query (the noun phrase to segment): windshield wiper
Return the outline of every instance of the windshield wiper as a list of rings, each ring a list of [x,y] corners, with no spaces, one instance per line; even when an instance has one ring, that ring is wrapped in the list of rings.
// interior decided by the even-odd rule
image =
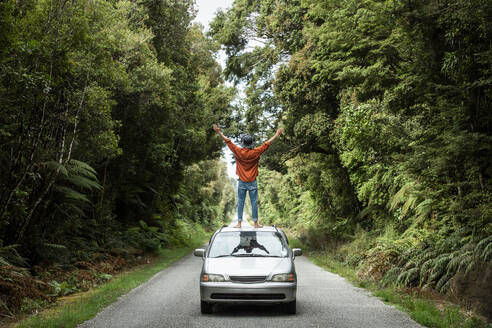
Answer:
[[[272,255],[256,254],[236,254],[232,256],[245,257],[279,257],[281,256]]]
[[[228,257],[235,256],[237,255],[229,254],[225,254],[217,256],[213,257],[210,258],[217,258]]]

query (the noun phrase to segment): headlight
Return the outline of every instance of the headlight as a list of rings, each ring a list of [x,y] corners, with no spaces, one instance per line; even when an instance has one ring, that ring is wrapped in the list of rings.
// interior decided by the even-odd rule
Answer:
[[[295,282],[295,275],[292,273],[287,273],[283,274],[277,274],[272,277],[272,281],[275,282]]]
[[[224,282],[225,280],[223,276],[219,274],[203,274],[201,278],[201,281],[204,282]]]

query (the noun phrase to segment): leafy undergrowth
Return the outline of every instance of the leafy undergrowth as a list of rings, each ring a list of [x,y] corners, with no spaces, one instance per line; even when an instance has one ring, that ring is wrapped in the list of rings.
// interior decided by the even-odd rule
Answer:
[[[165,249],[172,244],[171,248],[188,246],[190,241],[203,239],[206,233],[199,224],[180,221],[175,228],[166,234],[157,231],[156,227],[149,227],[142,221],[141,226],[129,229],[125,239],[121,238],[106,247],[93,247],[93,249],[78,248],[78,256],[74,256],[68,260],[63,255],[67,253],[67,248],[59,248],[59,257],[55,260],[37,265],[31,266],[19,256],[14,247],[10,247],[10,254],[0,247],[0,263],[0,326],[3,320],[15,320],[18,316],[37,312],[55,302],[58,298],[85,291],[108,281],[115,275],[129,268],[150,263]],[[11,255],[7,262],[2,254]],[[167,242],[163,244],[163,234]],[[53,259],[57,258],[53,255]]]
[[[177,260],[190,253],[191,250],[203,244],[206,240],[206,236],[201,236],[201,238],[196,239],[186,247],[162,250],[152,263],[146,264],[115,276],[107,283],[90,290],[88,292],[76,294],[68,297],[61,298],[56,305],[24,320],[14,327],[20,328],[29,327],[38,327],[42,328],[57,327],[73,327],[93,317],[105,307],[117,300],[117,298],[146,281],[151,277]]]
[[[34,313],[56,301],[58,298],[79,292],[84,292],[111,279],[115,275],[130,267],[150,263],[157,254],[144,254],[140,251],[135,250],[124,256],[110,253],[100,254],[105,258],[94,261],[80,261],[69,265],[35,266],[30,272],[27,268],[6,265],[0,267],[0,290],[3,294],[0,298],[3,315],[9,318],[14,318],[20,314]]]
[[[457,306],[444,299],[443,296],[435,292],[426,291],[416,288],[403,288],[393,284],[387,285],[384,287],[379,283],[365,279],[358,274],[356,269],[346,264],[335,259],[329,252],[323,251],[309,251],[305,253],[310,259],[314,263],[322,267],[347,279],[358,286],[372,291],[374,295],[382,299],[383,301],[394,305],[401,310],[409,314],[410,317],[420,324],[432,328],[492,328],[492,324],[488,324],[482,319],[472,313],[465,312]],[[300,242],[296,241],[290,244],[301,246]]]
[[[368,281],[376,283],[381,287],[396,286],[410,290],[420,290],[438,295],[474,312],[492,321],[492,242],[492,237],[484,232],[475,236],[468,236],[462,231],[454,231],[446,233],[413,227],[401,232],[393,225],[387,225],[378,229],[365,230],[357,226],[354,234],[341,238],[331,229],[306,229],[295,234],[306,247],[312,250],[323,250],[332,255],[333,259],[354,270],[359,281]]]
[[[4,296],[0,300],[0,305],[6,313],[4,321],[0,321],[0,325],[5,324],[12,326],[22,317],[33,315],[20,323],[18,327],[71,327],[92,317],[104,307],[113,302],[121,295],[142,283],[152,276],[206,241],[208,235],[202,228],[189,233],[187,241],[179,247],[162,249],[150,254],[145,254],[140,251],[134,250],[132,254],[104,254],[104,260],[96,261],[82,261],[66,266],[36,267],[34,274],[20,267],[6,266],[0,267],[0,290]]]

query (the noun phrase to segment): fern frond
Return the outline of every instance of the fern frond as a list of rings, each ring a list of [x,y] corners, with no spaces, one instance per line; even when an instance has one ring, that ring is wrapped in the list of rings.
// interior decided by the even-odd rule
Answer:
[[[396,267],[393,267],[385,273],[385,274],[381,281],[383,285],[383,287],[387,286],[392,283],[396,282],[401,272],[401,270],[399,267],[395,266]]]
[[[487,246],[488,244],[492,243],[492,235],[483,239],[479,242],[477,244],[475,250],[478,254],[479,253],[484,250]]]
[[[358,215],[357,214],[357,218],[361,219],[363,218],[370,213],[371,213],[374,208],[374,206],[368,206],[366,207],[360,211]]]
[[[139,223],[141,227],[145,230],[149,229],[148,228],[148,226],[146,222],[142,220],[139,220]]]
[[[9,317],[13,318],[14,316],[14,315],[5,302],[0,299],[0,308],[2,308],[7,312]]]
[[[420,276],[419,273],[420,272],[419,268],[411,268],[411,269],[404,271],[399,275],[397,279],[397,283],[406,286],[410,286],[417,282],[418,281]]]
[[[444,293],[445,291],[445,289],[448,284],[447,284],[452,277],[454,275],[450,274],[444,274],[439,280],[436,285],[436,288],[439,292]]]
[[[473,258],[473,252],[471,251],[466,251],[459,254],[457,253],[459,252],[455,252],[455,256],[454,254],[451,259],[447,266],[447,274],[455,274],[459,271],[461,270],[471,262]]]
[[[98,190],[102,189],[102,186],[98,183],[85,177],[81,176],[70,176],[66,178],[67,181],[78,187],[91,190],[94,189],[98,189]]]
[[[42,243],[42,246],[51,248],[60,249],[66,249],[66,246],[58,244],[46,243]]]
[[[427,250],[423,250],[420,255],[416,258],[418,265],[422,265],[423,269],[426,265],[430,265],[432,260],[436,257],[437,253],[437,251],[433,250],[425,249]]]
[[[54,205],[58,211],[67,217],[79,216],[80,217],[86,217],[86,215],[83,209],[78,206],[73,202],[72,203],[68,202],[64,202],[62,205],[54,204]]]
[[[5,259],[1,256],[0,257],[0,265],[5,266],[10,266],[11,264]]]
[[[74,200],[79,201],[86,202],[90,203],[90,201],[87,197],[87,196],[68,187],[60,186],[55,186],[54,189],[62,193],[65,198]]]
[[[431,271],[430,278],[429,276],[429,281],[435,281],[443,275],[445,274],[447,266],[450,261],[452,257],[452,255],[448,253],[446,253],[439,256],[433,261],[433,265]]]
[[[402,207],[401,214],[402,217],[406,216],[407,212],[415,207],[416,202],[417,204],[418,197],[414,195],[410,195],[405,202]]]
[[[43,163],[46,167],[52,171],[57,171],[57,169],[59,173],[65,176],[69,175],[68,174],[68,171],[66,167],[62,164],[56,161],[48,161]]]
[[[465,272],[465,274],[467,274],[472,271],[474,267],[478,264],[479,264],[479,260],[475,257],[474,256],[470,262],[466,267]]]
[[[389,206],[390,210],[394,210],[398,208],[402,202],[403,203],[407,198],[407,197],[411,192],[415,185],[415,183],[414,182],[410,182],[403,185],[403,186],[391,199],[389,203]]]
[[[12,244],[14,245],[11,245],[0,247],[0,263],[2,263],[2,265],[10,265],[14,264],[21,265],[26,265],[27,263],[26,259],[24,258],[18,253],[16,248],[20,246],[21,245],[16,244]],[[1,244],[1,239],[0,241],[0,246]]]
[[[73,211],[72,214],[73,215],[74,213],[80,216],[81,217],[86,217],[86,214],[83,209],[78,206],[74,204],[65,204],[68,208],[69,210]]]
[[[67,165],[68,171],[72,174],[77,175],[81,175],[90,178],[94,180],[97,180],[97,173],[95,169],[93,168],[88,164],[84,162],[72,159],[67,163]]]
[[[432,199],[425,199],[425,200],[421,202],[416,206],[415,211],[415,212],[417,216],[417,221],[421,221],[425,220],[429,216],[432,211],[432,207],[434,200]]]
[[[484,261],[489,261],[487,260],[492,259],[492,242],[485,247],[485,248],[480,256],[480,258]]]
[[[81,217],[85,217],[86,215],[84,211],[78,206],[72,203],[66,202],[61,205],[55,204],[56,209],[58,210],[66,216],[69,217],[73,216],[74,214],[79,216]]]

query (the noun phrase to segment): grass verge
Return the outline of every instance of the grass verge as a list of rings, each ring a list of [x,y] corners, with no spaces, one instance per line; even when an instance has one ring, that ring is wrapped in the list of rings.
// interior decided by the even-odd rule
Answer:
[[[202,245],[206,242],[208,236],[203,234],[198,235],[193,240],[188,246],[178,248],[162,250],[156,260],[150,264],[139,267],[124,273],[120,274],[107,283],[97,287],[87,292],[74,295],[65,298],[59,302],[55,306],[27,319],[23,320],[15,326],[20,328],[31,327],[49,328],[60,327],[67,328],[74,327],[78,324],[92,318],[105,307],[116,301],[118,297],[124,294],[143,283],[157,273],[184,256],[190,253],[193,249]]]
[[[463,312],[457,305],[445,304],[440,300],[429,299],[414,292],[393,286],[382,288],[375,283],[361,280],[357,277],[356,269],[349,266],[333,258],[329,253],[323,252],[308,252],[304,253],[315,264],[329,271],[344,277],[351,282],[358,286],[370,290],[377,297],[381,298],[384,302],[392,305],[406,313],[414,320],[418,323],[426,327],[435,328],[492,328],[492,324],[487,324],[482,320],[472,314]],[[297,247],[302,246],[300,242],[296,240],[292,243]]]

